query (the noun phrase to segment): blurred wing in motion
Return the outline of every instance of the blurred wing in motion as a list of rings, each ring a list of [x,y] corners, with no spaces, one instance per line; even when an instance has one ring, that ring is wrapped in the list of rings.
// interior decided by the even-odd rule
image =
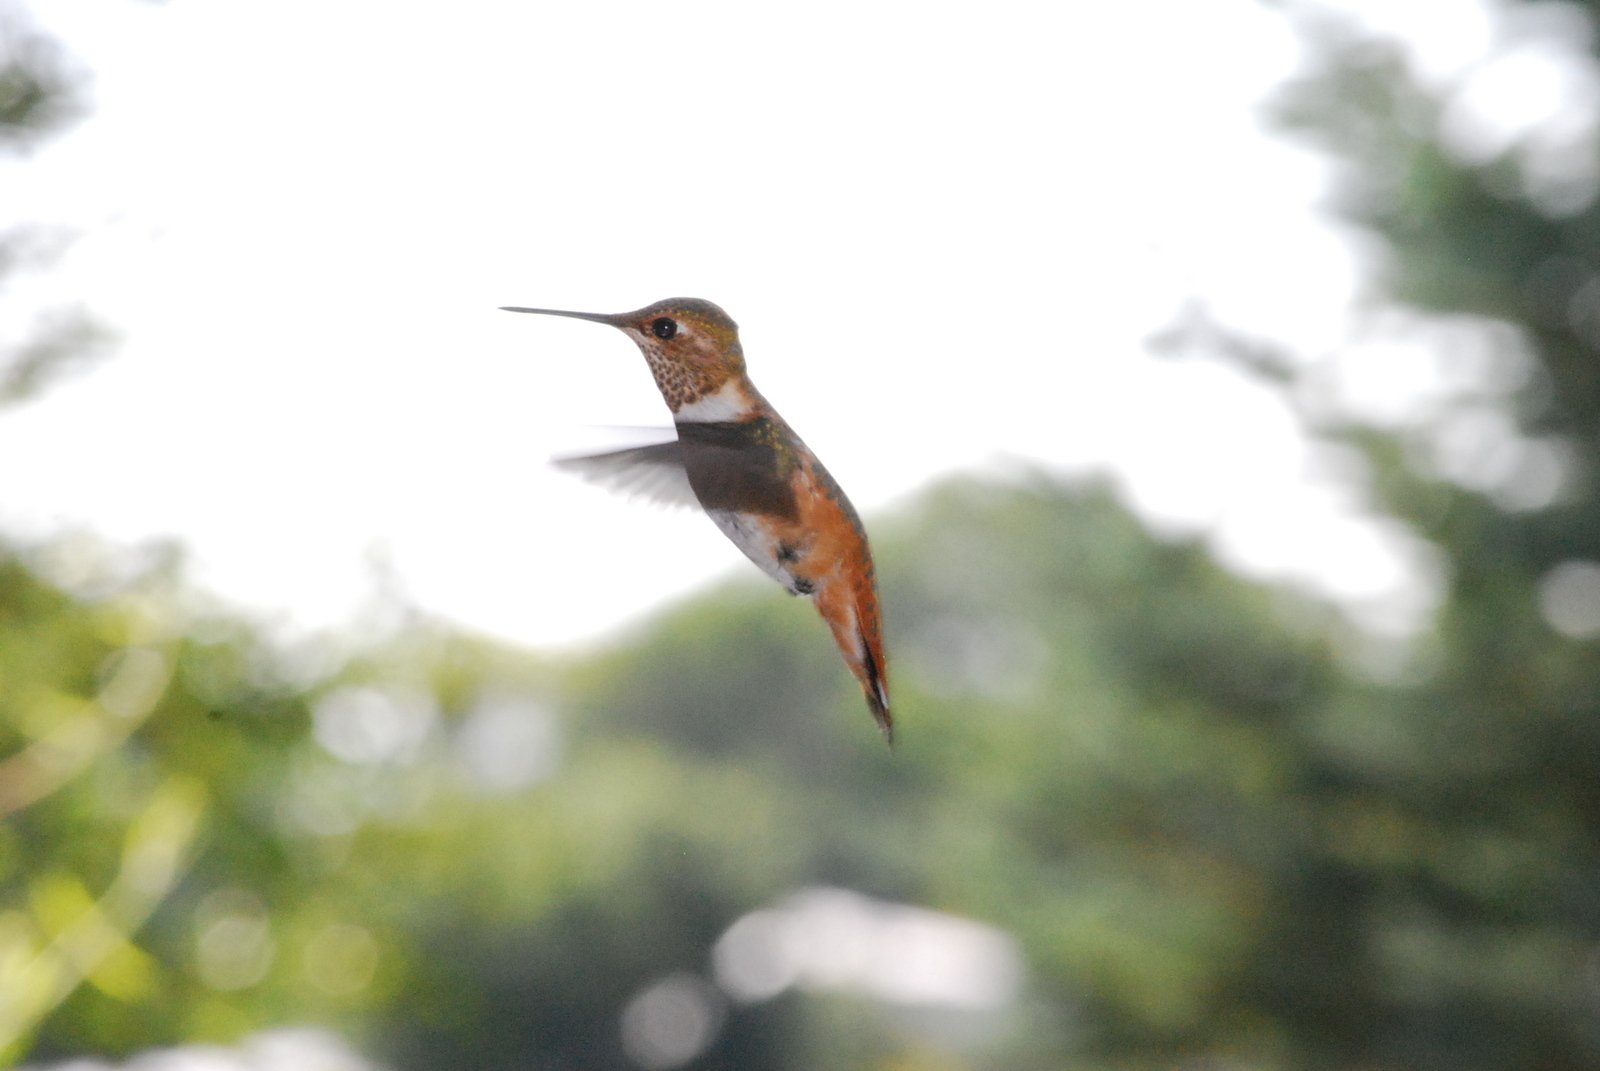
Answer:
[[[685,474],[681,442],[674,441],[554,459],[557,468],[574,473],[589,482],[626,495],[639,497],[660,504],[677,507],[699,508],[700,504]]]

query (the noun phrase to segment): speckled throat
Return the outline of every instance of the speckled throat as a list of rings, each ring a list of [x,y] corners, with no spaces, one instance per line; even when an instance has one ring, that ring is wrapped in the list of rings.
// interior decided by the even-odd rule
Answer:
[[[699,347],[691,355],[668,354],[652,339],[647,337],[639,343],[657,385],[669,408],[675,412],[687,405],[717,391],[743,366],[743,356],[737,340],[730,347],[717,350],[709,346]]]

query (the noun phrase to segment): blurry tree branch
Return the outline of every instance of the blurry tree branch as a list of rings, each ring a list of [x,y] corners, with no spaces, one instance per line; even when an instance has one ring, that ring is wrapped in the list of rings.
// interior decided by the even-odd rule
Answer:
[[[95,759],[120,745],[156,708],[171,676],[170,662],[162,652],[151,648],[127,648],[119,654],[117,665],[95,699],[85,701],[58,694],[38,697],[32,705],[39,709],[18,719],[26,730],[31,723],[44,725],[36,740],[0,762],[0,819],[40,800],[86,770]]]
[[[18,3],[0,1],[0,157],[24,158],[86,114],[85,73],[73,62],[61,45],[32,25]],[[34,397],[51,379],[97,354],[106,336],[90,317],[80,310],[54,310],[0,334],[0,408]],[[48,262],[62,249],[62,237],[56,230],[33,224],[13,224],[0,233],[0,288],[13,275]]]
[[[58,42],[32,27],[15,2],[0,5],[0,152],[26,153],[82,116],[86,109],[83,91],[84,77]]]
[[[35,323],[28,337],[0,361],[0,408],[26,401],[36,396],[51,382],[77,365],[94,360],[108,340],[105,330],[90,316],[80,311],[58,312]]]
[[[0,1061],[15,1060],[32,1030],[87,979],[111,996],[135,1001],[153,985],[153,961],[129,941],[181,877],[205,812],[206,792],[198,780],[175,774],[165,779],[127,829],[122,848],[122,866],[108,890],[97,900],[70,874],[54,871],[36,876],[30,883],[31,913],[12,908],[0,921],[0,1007]]]

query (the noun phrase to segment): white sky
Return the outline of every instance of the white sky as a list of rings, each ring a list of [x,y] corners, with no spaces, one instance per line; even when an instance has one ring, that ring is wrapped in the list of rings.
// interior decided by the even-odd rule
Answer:
[[[340,621],[370,590],[369,553],[378,546],[422,605],[468,625],[534,644],[563,644],[591,637],[713,577],[755,573],[705,519],[618,500],[549,469],[548,456],[596,444],[590,425],[666,424],[667,414],[632,343],[600,325],[498,313],[501,303],[619,312],[671,294],[709,297],[740,321],[753,378],[829,465],[870,522],[950,471],[991,471],[1014,460],[1114,472],[1134,504],[1163,528],[1208,529],[1225,558],[1261,575],[1304,578],[1341,597],[1380,597],[1402,586],[1404,559],[1357,515],[1271,395],[1214,366],[1150,358],[1146,339],[1194,296],[1231,321],[1314,353],[1337,340],[1362,267],[1351,247],[1311,211],[1327,180],[1316,160],[1260,132],[1257,103],[1294,69],[1296,45],[1279,15],[1252,0],[886,5],[379,3],[75,0],[36,12],[94,74],[92,118],[1,178],[9,217],[71,223],[86,232],[64,261],[21,297],[81,304],[120,332],[117,352],[91,372],[0,418],[0,526],[29,536],[84,526],[122,543],[175,535],[190,548],[196,580],[230,599],[307,626]]]

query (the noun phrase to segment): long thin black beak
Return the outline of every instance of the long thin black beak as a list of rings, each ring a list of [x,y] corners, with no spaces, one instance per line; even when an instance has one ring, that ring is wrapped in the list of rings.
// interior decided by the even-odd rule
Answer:
[[[528,313],[580,319],[620,327],[626,321],[623,316],[612,314],[599,314],[571,311],[523,307],[501,306],[501,310],[522,313]]]

